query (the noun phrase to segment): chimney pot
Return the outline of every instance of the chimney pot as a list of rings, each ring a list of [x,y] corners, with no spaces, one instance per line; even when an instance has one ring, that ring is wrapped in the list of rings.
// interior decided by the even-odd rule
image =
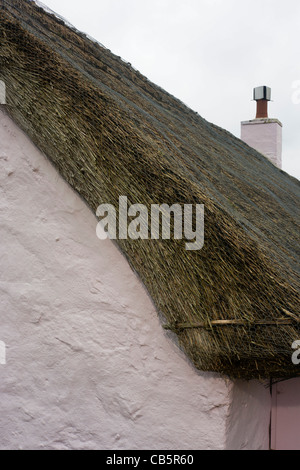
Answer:
[[[271,88],[270,88],[266,86],[262,86],[254,88],[253,93],[253,99],[257,102],[257,106],[256,119],[267,118],[268,118],[268,101],[271,101]]]

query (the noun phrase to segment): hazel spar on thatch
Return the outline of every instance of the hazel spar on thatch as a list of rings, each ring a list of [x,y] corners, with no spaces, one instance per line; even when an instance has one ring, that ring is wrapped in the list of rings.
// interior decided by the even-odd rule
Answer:
[[[117,206],[119,195],[126,195],[130,204],[141,203],[149,209],[152,204],[205,204],[205,244],[201,251],[185,251],[184,240],[118,240],[118,245],[146,287],[162,317],[163,324],[177,335],[180,346],[198,369],[219,372],[238,378],[292,377],[300,374],[300,368],[292,363],[292,343],[300,338],[299,307],[299,182],[273,166],[268,160],[226,131],[207,122],[175,98],[150,82],[138,72],[109,51],[27,0],[1,0],[0,59],[0,78],[6,85],[8,112],[47,156],[53,161],[61,175],[84,199],[93,211],[103,202]]]

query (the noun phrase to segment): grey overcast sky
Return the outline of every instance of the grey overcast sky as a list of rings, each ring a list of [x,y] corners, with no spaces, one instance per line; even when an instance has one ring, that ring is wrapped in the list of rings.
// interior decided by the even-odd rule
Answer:
[[[269,117],[278,118],[283,124],[283,169],[300,180],[300,0],[294,0],[83,0],[43,0],[44,4],[67,20],[77,28],[91,36],[132,65],[151,80],[181,100],[207,120],[221,126],[240,138],[240,121],[255,118],[255,104],[252,100],[252,91],[255,86],[265,85],[272,87],[272,101],[269,105]]]

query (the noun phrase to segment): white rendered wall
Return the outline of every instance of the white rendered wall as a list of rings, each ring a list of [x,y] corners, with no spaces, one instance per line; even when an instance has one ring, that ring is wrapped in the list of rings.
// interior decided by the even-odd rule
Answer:
[[[282,125],[277,119],[256,119],[251,121],[246,121],[241,123],[241,139],[246,143],[264,155],[276,166],[281,169],[282,167]]]
[[[96,219],[84,203],[62,179],[50,163],[0,109],[0,257],[1,261],[0,284],[0,342],[6,345],[6,361],[0,365],[0,449],[183,449],[267,448],[266,416],[270,413],[265,399],[267,392],[262,386],[251,385],[252,395],[247,393],[249,384],[236,385],[217,375],[197,372],[162,329],[154,307],[140,282],[111,240],[101,241],[96,237]]]

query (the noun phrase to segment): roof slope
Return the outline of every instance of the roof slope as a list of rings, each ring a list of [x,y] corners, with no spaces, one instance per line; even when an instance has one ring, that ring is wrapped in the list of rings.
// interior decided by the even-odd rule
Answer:
[[[177,335],[181,346],[198,369],[222,372],[233,377],[286,377],[300,375],[300,368],[291,364],[292,343],[300,338],[299,285],[299,208],[300,182],[275,167],[264,157],[228,132],[206,121],[178,100],[152,83],[118,57],[28,0],[1,0],[0,59],[0,79],[5,80],[7,88],[8,112],[55,164],[61,174],[86,201],[94,212],[100,203],[118,204],[119,195],[127,195],[130,203],[154,204],[197,203],[205,205],[205,247],[200,251],[189,252],[184,249],[184,240],[119,240],[118,244],[133,268],[138,273],[167,324]]]

